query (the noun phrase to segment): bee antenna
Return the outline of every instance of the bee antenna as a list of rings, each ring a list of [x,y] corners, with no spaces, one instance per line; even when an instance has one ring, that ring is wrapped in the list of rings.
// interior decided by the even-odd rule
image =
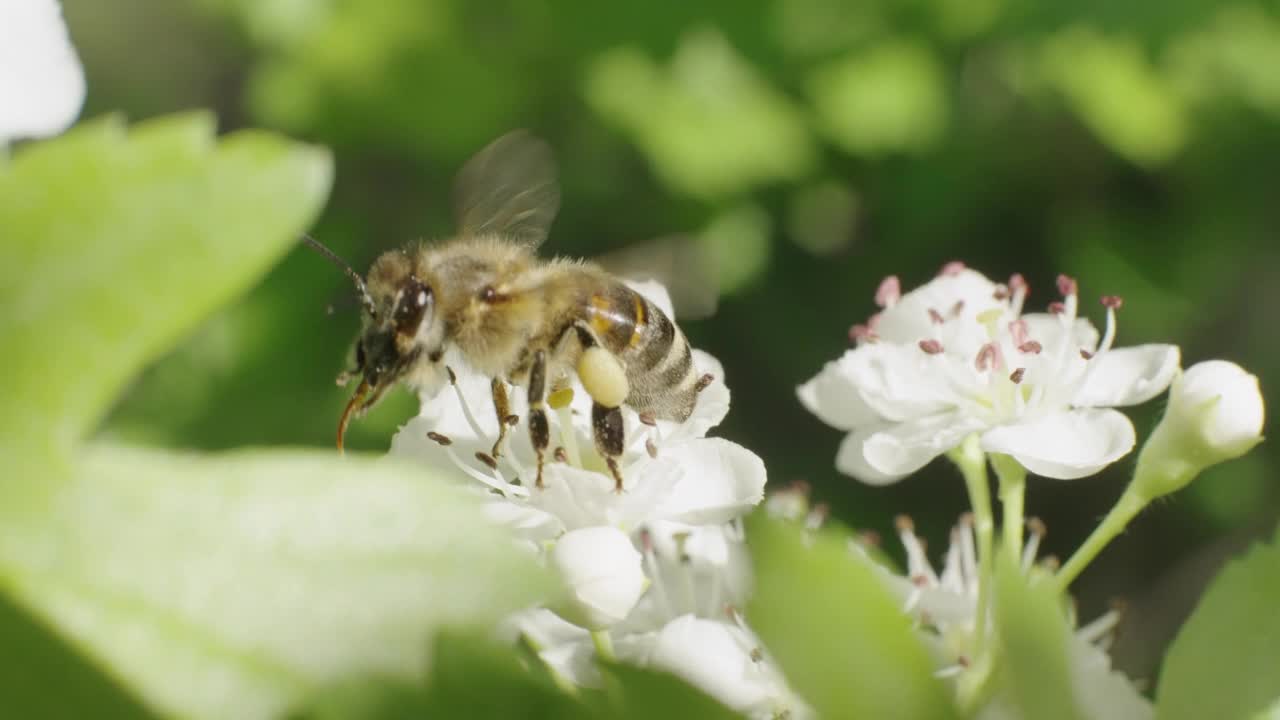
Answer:
[[[304,233],[301,239],[312,248],[341,269],[354,282],[361,302],[372,317],[376,317],[376,307],[368,291],[364,280],[355,270],[333,251],[308,234]]]

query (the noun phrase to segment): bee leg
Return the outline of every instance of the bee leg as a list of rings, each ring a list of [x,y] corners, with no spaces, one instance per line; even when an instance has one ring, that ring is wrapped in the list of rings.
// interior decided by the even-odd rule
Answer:
[[[549,427],[545,407],[546,373],[546,353],[542,350],[537,350],[534,354],[533,364],[530,370],[527,391],[529,410],[528,423],[532,445],[537,456],[536,488],[543,488],[543,469],[545,452],[549,446],[550,440]]]
[[[592,413],[593,436],[596,449],[604,459],[615,481],[615,492],[623,493],[623,478],[618,463],[618,458],[622,455],[624,448],[624,433],[623,418],[620,407],[606,407],[598,402],[593,402]]]
[[[493,446],[491,454],[495,459],[501,456],[508,429],[511,424],[511,418],[510,405],[505,384],[502,379],[496,377],[491,380],[491,394],[498,421],[498,436]]]

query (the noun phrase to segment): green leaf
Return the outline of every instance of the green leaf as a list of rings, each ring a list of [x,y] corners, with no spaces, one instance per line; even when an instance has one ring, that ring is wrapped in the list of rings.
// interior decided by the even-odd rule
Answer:
[[[377,674],[410,679],[421,676],[432,631],[444,625],[491,625],[504,614],[543,598],[542,571],[501,532],[483,521],[473,497],[424,475],[421,468],[301,451],[249,451],[207,456],[92,445],[69,481],[37,502],[0,507],[0,565],[8,594],[57,628],[152,707],[164,713],[195,718],[253,718],[277,716],[316,689],[345,676]]]
[[[243,292],[296,242],[297,235],[315,217],[325,200],[331,180],[331,161],[327,151],[250,130],[215,141],[212,115],[197,113],[167,117],[127,129],[114,117],[89,123],[58,139],[29,145],[0,170],[0,263],[0,347],[5,347],[5,372],[0,375],[0,455],[22,457],[38,468],[51,460],[65,463],[69,449],[95,425],[129,380],[213,310]]]
[[[137,701],[103,675],[73,649],[0,594],[0,645],[3,649],[4,660],[0,662],[0,692],[6,717],[78,720],[90,716],[98,720],[139,720],[152,717]]]
[[[382,679],[347,682],[319,694],[297,718],[317,720],[372,720],[402,718],[444,718],[463,717],[479,719],[538,718],[551,720],[592,717],[587,706],[558,688],[545,676],[520,665],[512,648],[498,645],[491,639],[478,633],[446,632],[437,637],[431,655],[431,670],[424,683],[414,685]]]
[[[1280,538],[1269,545],[1258,545],[1241,558],[1228,564],[1208,589],[1199,604],[1174,641],[1165,660],[1157,695],[1157,719],[1162,720],[1214,717],[1255,717],[1280,702],[1280,594]]]
[[[815,535],[809,543],[798,527],[757,514],[750,520],[749,535],[755,570],[755,593],[747,617],[796,689],[823,717],[912,718],[951,718],[955,714],[941,683],[933,677],[933,665],[897,601],[890,596],[872,563],[849,550],[846,539],[831,531]]]
[[[1074,720],[1080,716],[1073,691],[1068,651],[1068,628],[1060,605],[1061,599],[1050,581],[1030,582],[1008,555],[1000,555],[996,577],[995,621],[1000,650],[1002,677],[1023,717],[1041,718],[1045,720]]]

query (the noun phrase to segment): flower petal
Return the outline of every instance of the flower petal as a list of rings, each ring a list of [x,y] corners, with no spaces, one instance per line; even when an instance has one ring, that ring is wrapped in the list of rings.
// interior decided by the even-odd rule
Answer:
[[[1030,471],[1041,476],[1058,479],[1073,479],[1092,475],[1130,452],[1136,441],[1134,429],[1129,419],[1117,410],[1088,408],[1054,413],[1030,421],[993,428],[982,436],[982,446],[985,451],[1009,454]]]
[[[949,412],[901,423],[881,426],[850,434],[842,444],[837,457],[837,468],[867,484],[880,485],[891,483],[913,473],[923,467],[939,455],[956,446],[966,436],[982,427],[981,423],[958,412]]]
[[[1006,303],[994,299],[996,284],[974,270],[964,269],[954,274],[940,274],[928,283],[903,295],[897,303],[881,312],[875,327],[876,334],[884,341],[912,345],[924,338],[932,336],[934,329],[929,310],[946,316],[956,307],[960,307],[959,322],[966,325],[978,326],[976,317],[987,310],[1005,307]]]
[[[550,565],[564,582],[571,595],[560,614],[570,621],[589,629],[600,629],[622,621],[636,605],[649,583],[642,570],[642,558],[626,534],[613,527],[595,526],[570,531],[558,539],[549,556]]]
[[[663,448],[646,477],[659,473],[679,478],[651,517],[662,517],[693,524],[724,523],[749,511],[762,500],[767,477],[764,464],[758,456],[735,443],[719,438],[707,438],[670,448]]]
[[[827,363],[818,375],[796,389],[801,404],[825,423],[842,430],[849,430],[877,421],[880,417],[862,398],[853,377],[850,357],[854,351],[849,350],[838,360]]]
[[[1180,368],[1180,351],[1176,345],[1149,344],[1134,347],[1114,349],[1092,358],[1084,384],[1078,389],[1071,403],[1078,407],[1103,407],[1135,405],[1147,401],[1164,391],[1172,381]]]
[[[0,148],[13,138],[49,136],[60,133],[72,124],[79,113],[85,97],[85,81],[82,67],[69,38],[59,4],[54,0],[22,0],[0,3]]]
[[[937,413],[952,407],[955,399],[945,380],[947,357],[943,355],[929,355],[915,344],[901,345],[879,342],[865,344],[846,354],[842,361],[846,363],[849,380],[857,389],[863,402],[877,414],[886,420],[903,421]]]
[[[724,622],[685,615],[674,620],[657,633],[648,660],[652,666],[672,672],[738,712],[746,712],[768,704],[772,695],[780,695],[786,691],[762,681],[749,652],[757,642],[737,627]]]

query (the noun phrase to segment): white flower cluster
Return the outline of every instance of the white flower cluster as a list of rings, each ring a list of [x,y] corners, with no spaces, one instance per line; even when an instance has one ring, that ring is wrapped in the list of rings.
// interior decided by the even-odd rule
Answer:
[[[412,457],[436,469],[439,475],[460,477],[488,497],[485,504],[491,520],[508,526],[563,579],[568,600],[563,606],[528,610],[511,619],[510,629],[535,648],[551,670],[572,683],[590,686],[600,681],[596,655],[674,672],[736,710],[758,718],[805,712],[739,613],[749,586],[749,571],[739,518],[762,501],[766,477],[763,462],[751,452],[727,440],[705,436],[728,412],[729,396],[718,361],[695,350],[695,367],[714,379],[700,394],[693,414],[686,422],[642,422],[636,413],[624,409],[628,446],[620,463],[625,485],[620,493],[593,444],[590,422],[590,397],[575,385],[571,402],[551,412],[553,458],[544,467],[544,488],[532,487],[536,457],[522,422],[509,432],[497,460],[491,454],[500,427],[492,407],[490,381],[453,363],[455,382],[434,398],[424,398],[421,414],[406,425],[393,439],[392,454]],[[670,314],[670,302],[663,287],[652,283],[634,286]],[[510,412],[523,419],[528,405],[515,389]]]
[[[898,594],[936,660],[940,677],[952,678],[961,709],[977,718],[1018,718],[1017,708],[1002,688],[988,693],[992,679],[991,638],[994,515],[988,490],[987,462],[999,475],[1004,553],[1021,559],[1021,573],[1063,592],[1093,558],[1152,500],[1181,488],[1207,467],[1241,455],[1260,442],[1265,410],[1256,378],[1229,361],[1208,361],[1181,372],[1179,348],[1170,344],[1114,348],[1119,297],[1103,296],[1107,327],[1101,335],[1088,320],[1080,317],[1077,281],[1060,275],[1055,300],[1046,314],[1022,313],[1029,286],[1019,274],[1000,285],[954,262],[924,286],[903,295],[896,277],[886,278],[875,295],[881,311],[849,332],[856,345],[797,390],[801,402],[826,423],[849,432],[837,455],[836,468],[870,485],[895,482],[946,453],[964,475],[973,509],[953,531],[941,572],[935,572],[910,521],[900,517],[897,530],[908,560],[905,576],[882,569],[888,588]],[[1142,448],[1133,478],[1116,505],[1064,565],[1035,566],[1043,526],[1033,520],[1024,544],[1023,506],[1027,471],[1057,480],[1090,476],[1131,452],[1137,443],[1132,422],[1113,407],[1143,403],[1171,388],[1166,414]],[[1112,670],[1105,650],[1118,616],[1114,611],[1074,632],[1068,648],[1071,679],[1079,706],[1089,718],[1149,718],[1153,709],[1124,676]],[[770,499],[770,510],[794,517],[805,512],[807,498],[794,494]]]
[[[1009,454],[1030,471],[1050,478],[1067,479],[1089,476],[1133,450],[1135,430],[1126,416],[1111,408],[1145,402],[1167,389],[1179,368],[1179,348],[1171,345],[1148,345],[1115,349],[1117,297],[1103,297],[1108,324],[1101,337],[1089,320],[1078,317],[1079,299],[1076,281],[1063,275],[1057,282],[1061,299],[1051,304],[1049,313],[1022,313],[1029,286],[1017,274],[1006,284],[997,284],[976,272],[953,263],[928,284],[903,295],[894,276],[883,282],[875,298],[883,310],[850,332],[858,344],[799,389],[800,401],[826,423],[851,432],[839,450],[837,468],[865,482],[883,485],[911,474],[973,433],[979,433],[983,451]]]

